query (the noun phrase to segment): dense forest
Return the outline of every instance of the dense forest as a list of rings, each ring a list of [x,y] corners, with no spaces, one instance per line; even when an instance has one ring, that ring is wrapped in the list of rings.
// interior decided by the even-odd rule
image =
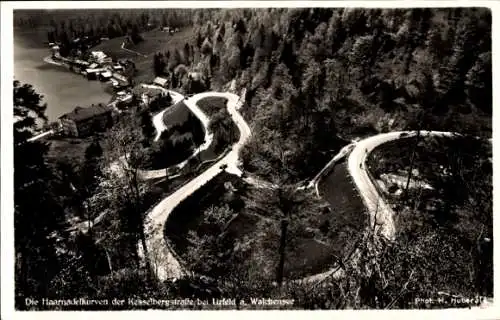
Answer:
[[[129,36],[132,42],[147,41],[147,31],[163,26],[192,28],[192,37],[182,50],[174,49],[150,55],[150,66],[156,75],[173,75],[173,83],[190,72],[200,73],[206,87],[216,91],[227,91],[232,80],[236,80],[237,90],[246,88],[246,104],[241,110],[252,129],[252,137],[241,152],[243,170],[275,183],[291,185],[310,178],[320,170],[343,145],[351,139],[394,130],[413,129],[453,131],[486,137],[492,137],[491,12],[483,8],[396,9],[326,8],[271,8],[267,9],[209,9],[67,10],[17,11],[14,16],[17,28],[47,28],[47,41],[61,41],[70,49],[74,39]],[[299,308],[361,308],[386,306],[401,290],[402,281],[408,279],[407,270],[400,270],[399,264],[416,264],[411,255],[430,243],[418,243],[408,248],[402,243],[390,247],[381,254],[378,266],[383,265],[383,275],[367,262],[383,244],[370,242],[368,233],[361,256],[366,258],[364,267],[349,262],[345,267],[347,278],[331,281],[323,288],[291,287],[281,291],[267,283],[260,283],[247,279],[239,284],[212,283],[205,278],[190,277],[174,282],[157,283],[152,277],[150,267],[140,259],[136,243],[144,241],[143,218],[151,203],[146,199],[149,186],[137,183],[137,171],[130,173],[123,182],[104,171],[103,167],[123,154],[132,155],[127,159],[137,167],[145,161],[133,148],[144,141],[140,116],[133,114],[123,119],[101,142],[97,140],[88,147],[85,161],[73,167],[50,163],[46,158],[48,147],[44,142],[23,143],[37,132],[37,124],[45,120],[43,100],[30,86],[14,82],[14,115],[21,120],[14,124],[15,190],[16,306],[23,308],[24,297],[61,297],[78,295],[90,297],[127,296],[145,297],[214,296],[220,297],[238,293],[262,295],[271,292],[278,297],[291,295],[297,299]],[[111,212],[110,219],[90,232],[76,235],[68,230],[67,218],[68,211],[94,217],[104,211]],[[412,286],[412,297],[431,289],[436,279],[427,278]],[[203,91],[189,83],[190,91]],[[477,294],[474,287],[465,294]]]
[[[66,56],[74,50],[85,50],[99,43],[102,38],[112,38],[126,36],[130,42],[135,44],[143,40],[140,33],[151,30],[159,26],[181,27],[191,24],[191,10],[127,10],[123,9],[105,10],[88,9],[82,15],[82,11],[68,10],[20,10],[15,12],[14,26],[20,28],[42,28],[46,30],[48,43],[59,42],[62,56]]]
[[[491,16],[487,9],[448,9],[381,10],[375,9],[283,9],[224,11],[207,14],[200,13],[195,19],[195,36],[197,44],[205,54],[199,68],[210,73],[214,87],[236,78],[240,87],[248,88],[246,115],[252,121],[258,140],[249,143],[243,155],[245,168],[265,176],[270,172],[278,172],[284,176],[290,172],[292,180],[302,179],[316,169],[315,159],[324,159],[319,152],[337,148],[336,134],[344,139],[397,129],[418,128],[446,130],[491,136]],[[287,154],[286,166],[281,166],[277,159]]]

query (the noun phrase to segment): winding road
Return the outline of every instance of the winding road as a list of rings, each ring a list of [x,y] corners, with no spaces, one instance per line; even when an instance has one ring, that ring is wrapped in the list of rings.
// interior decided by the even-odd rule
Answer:
[[[207,117],[196,105],[197,101],[205,97],[212,96],[224,97],[228,99],[227,106],[228,111],[240,132],[240,139],[233,145],[232,149],[225,157],[218,161],[204,172],[164,199],[146,215],[144,228],[146,236],[146,243],[149,260],[154,271],[158,279],[162,281],[171,278],[178,278],[184,274],[179,262],[169,248],[164,236],[164,230],[165,224],[169,215],[176,206],[182,201],[221,172],[221,165],[227,165],[225,171],[231,173],[241,176],[242,172],[238,167],[239,160],[238,156],[241,148],[251,134],[250,128],[238,111],[242,104],[242,100],[236,95],[231,93],[205,92],[194,96],[185,101],[188,106],[195,107],[193,110],[199,110],[194,115]],[[139,243],[139,252],[144,258],[144,253]]]
[[[240,131],[240,138],[231,151],[222,159],[218,161],[208,169],[162,201],[150,211],[145,220],[145,229],[149,259],[155,273],[159,280],[182,277],[184,272],[178,260],[170,250],[164,235],[164,227],[169,215],[178,204],[221,172],[221,165],[227,165],[226,171],[241,176],[242,172],[238,167],[238,155],[241,148],[251,134],[250,128],[238,111],[242,103],[238,96],[232,93],[204,92],[183,100],[190,109],[200,120],[208,133],[209,119],[197,105],[198,100],[211,96],[224,97],[228,99],[227,105],[228,111]],[[375,148],[380,145],[393,140],[414,136],[417,132],[399,131],[376,135],[360,141],[354,141],[344,147],[332,159],[310,182],[307,187],[315,187],[318,194],[318,183],[335,164],[344,157],[348,156],[348,170],[370,214],[371,224],[376,223],[382,235],[389,239],[394,239],[395,231],[392,209],[379,194],[377,189],[370,177],[365,165],[368,154]],[[273,187],[268,183],[248,176],[244,181],[263,187]],[[323,273],[305,278],[318,281],[332,275],[332,270]],[[455,135],[449,132],[421,131],[422,136],[430,135],[449,136]],[[143,256],[142,248],[139,244],[139,253]],[[162,126],[155,126],[160,131]]]
[[[411,137],[416,135],[417,131],[398,131],[396,132],[382,133],[357,142],[348,159],[348,170],[369,212],[372,226],[375,224],[383,236],[393,241],[395,237],[395,228],[393,219],[394,213],[392,209],[380,194],[370,177],[365,164],[368,156],[372,150],[382,144],[398,139]],[[451,132],[431,131],[421,131],[421,137],[432,135],[437,136],[446,136],[450,137],[457,134]]]
[[[226,166],[225,171],[241,176],[242,172],[238,167],[239,161],[238,156],[241,148],[251,134],[249,126],[238,111],[242,104],[241,99],[233,93],[211,92],[204,92],[183,100],[185,104],[202,123],[205,129],[206,138],[204,144],[197,152],[208,148],[213,138],[208,130],[209,119],[206,115],[197,105],[198,100],[208,97],[223,97],[228,99],[227,106],[228,111],[240,131],[240,138],[228,154],[205,171],[159,203],[147,214],[144,227],[149,260],[158,280],[163,280],[181,277],[185,272],[166,241],[164,233],[165,224],[169,215],[178,204],[221,172],[221,166]],[[395,239],[394,213],[392,209],[380,194],[365,165],[367,158],[371,151],[382,144],[398,139],[411,137],[416,135],[417,131],[399,131],[379,134],[360,141],[354,141],[343,147],[321,171],[307,184],[307,188],[315,188],[318,195],[318,184],[335,164],[348,155],[348,171],[370,215],[370,225],[375,225],[381,235],[391,240]],[[304,278],[303,281],[312,281],[317,282],[332,276],[341,274],[341,270],[337,268],[322,273]],[[243,179],[253,185],[265,188],[274,187],[269,183],[250,176]],[[163,122],[163,111],[155,116],[154,124],[158,135],[166,128]],[[456,133],[436,131],[420,131],[422,137],[430,135],[439,136],[452,136]],[[170,91],[176,102],[182,100],[182,95]],[[139,243],[139,252],[144,257],[141,245]],[[157,86],[149,86],[156,88],[167,90]],[[166,175],[165,170],[161,170],[161,174]]]
[[[194,95],[188,98],[184,98],[181,94],[155,85],[147,85],[143,84],[143,87],[163,90],[165,92],[169,92],[174,99],[174,104],[182,100],[184,103],[190,110],[201,122],[205,133],[204,141],[187,159],[176,165],[177,169],[181,169],[186,166],[190,159],[194,158],[201,152],[207,149],[211,146],[214,137],[212,132],[210,132],[209,127],[210,120],[206,114],[199,108],[197,104],[199,100],[208,97],[223,97],[228,99],[227,106],[238,103],[239,98],[236,94],[217,92],[207,92]],[[155,139],[156,142],[160,137],[162,132],[167,129],[163,119],[163,115],[168,110],[166,109],[153,116],[153,124],[157,132]],[[166,169],[161,169],[157,170],[141,170],[140,172],[141,178],[145,180],[161,178],[167,175]],[[232,170],[236,173],[241,174],[235,165],[228,169]],[[246,128],[248,126],[245,121]]]
[[[157,141],[160,137],[163,131],[168,130],[163,120],[163,114],[169,109],[167,108],[153,116],[152,120],[153,124],[156,129],[156,135],[154,141]],[[184,99],[183,95],[177,92],[170,90],[164,88],[156,85],[141,84],[142,87],[152,89],[157,89],[162,91],[165,93],[169,93],[172,98],[172,105],[173,105]]]
[[[173,98],[174,104],[182,100],[190,110],[201,122],[205,130],[205,141],[190,158],[209,147],[213,139],[213,135],[208,131],[209,119],[206,115],[197,105],[198,100],[208,97],[222,97],[227,98],[227,106],[228,112],[240,131],[240,138],[233,146],[229,153],[202,173],[169,196],[165,198],[147,213],[144,227],[148,257],[156,277],[161,281],[182,277],[185,273],[176,256],[171,250],[166,241],[164,233],[165,225],[171,212],[181,202],[220,173],[222,165],[226,167],[225,171],[241,177],[242,173],[238,167],[239,163],[239,153],[242,147],[251,135],[251,129],[238,111],[244,102],[235,94],[227,92],[208,92],[197,94],[189,98],[185,98],[180,94],[158,86],[142,84],[142,87],[160,89],[169,92]],[[318,183],[338,161],[348,156],[347,167],[355,185],[370,215],[371,225],[376,225],[381,235],[391,240],[395,239],[394,213],[392,209],[380,194],[365,165],[368,156],[376,147],[393,140],[415,136],[417,131],[398,131],[379,134],[360,141],[354,141],[343,147],[321,171],[308,183],[306,188],[315,188],[318,195]],[[322,273],[309,276],[299,281],[320,282],[326,278],[342,274],[342,270],[335,268]],[[157,131],[155,141],[159,139],[161,132],[167,129],[163,120],[164,110],[153,116],[153,124]],[[250,184],[264,188],[273,188],[272,184],[253,177],[247,177],[243,179]],[[457,133],[436,131],[420,131],[421,136],[453,136]],[[167,174],[165,169],[154,172],[144,172],[143,178],[148,179],[162,177]],[[143,247],[138,243],[139,254],[144,258]],[[176,166],[182,168],[189,159]]]
[[[164,232],[165,224],[169,215],[178,204],[221,172],[221,166],[226,165],[225,171],[240,176],[243,172],[238,168],[239,160],[238,156],[241,148],[251,135],[251,129],[238,111],[242,104],[242,100],[236,94],[224,92],[204,92],[183,100],[185,104],[201,121],[205,129],[206,138],[201,150],[207,149],[213,139],[208,132],[209,119],[197,105],[198,100],[208,97],[223,97],[228,99],[227,106],[228,111],[240,132],[240,138],[229,153],[202,173],[156,205],[146,216],[144,230],[145,230],[149,261],[157,277],[160,281],[181,277],[185,273],[178,260],[166,242]],[[318,184],[338,161],[348,156],[348,171],[364,203],[370,214],[371,225],[375,224],[383,236],[389,239],[395,239],[395,228],[393,218],[394,212],[379,193],[370,176],[365,165],[366,160],[371,151],[380,145],[397,139],[415,136],[417,132],[403,131],[378,134],[360,141],[354,141],[343,147],[321,171],[308,183],[306,188],[315,188],[318,195]],[[341,274],[340,270],[334,269],[304,278],[303,281],[312,281],[317,282],[332,276]],[[274,187],[270,183],[251,177],[245,177],[245,181],[256,186],[266,188]],[[163,122],[163,111],[154,117],[161,120],[153,121],[158,134],[166,128]],[[454,136],[452,132],[426,131],[421,131],[421,136],[433,135],[440,136]],[[154,170],[158,172],[144,176],[148,179],[165,176],[167,170]],[[183,99],[180,94],[169,91],[179,101]],[[142,246],[138,244],[139,254],[144,257]],[[157,86],[143,85],[151,87],[165,89]]]

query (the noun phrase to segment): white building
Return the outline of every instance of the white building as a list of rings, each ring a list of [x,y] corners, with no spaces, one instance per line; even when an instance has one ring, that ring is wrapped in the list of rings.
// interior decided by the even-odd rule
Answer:
[[[94,51],[92,52],[91,53],[92,57],[97,63],[101,64],[108,63],[112,62],[112,59],[105,54],[104,52],[100,51]]]
[[[90,68],[86,69],[86,71],[88,74],[94,73],[97,74],[105,71],[105,69],[103,68]]]
[[[101,79],[104,80],[110,79],[112,77],[112,73],[111,72],[106,70],[107,71],[102,72],[100,75]]]
[[[164,78],[158,77],[156,77],[153,82],[154,84],[164,87],[168,84],[168,80]]]

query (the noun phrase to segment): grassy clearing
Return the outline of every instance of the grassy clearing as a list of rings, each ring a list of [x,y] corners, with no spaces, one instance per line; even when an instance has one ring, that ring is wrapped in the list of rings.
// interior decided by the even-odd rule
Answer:
[[[194,115],[182,100],[177,103],[166,110],[163,115],[163,121],[167,128],[170,128],[182,124],[187,121],[190,115]]]
[[[200,99],[197,103],[197,104],[204,113],[209,117],[213,116],[216,113],[222,109],[226,109],[227,100],[228,102],[227,98],[221,97],[205,97],[207,98]]]
[[[118,37],[105,41],[92,49],[95,51],[102,51],[116,59],[131,59],[135,64],[138,71],[135,77],[136,83],[145,82],[149,82],[154,79],[153,62],[153,53],[160,52],[172,51],[176,49],[182,50],[185,44],[190,41],[192,34],[192,28],[185,28],[172,35],[158,30],[149,31],[141,34],[144,40],[136,45],[129,45],[124,48],[138,52],[136,53],[122,49],[121,46],[126,37]]]
[[[109,40],[106,40],[91,49],[93,51],[102,51],[111,57],[115,59],[131,59],[135,62],[136,57],[137,59],[137,54],[132,53],[122,49],[121,46],[125,38],[126,37],[116,37],[118,38],[113,38]]]
[[[165,52],[170,50],[171,54],[175,49],[182,50],[187,42],[190,42],[192,35],[192,28],[186,28],[172,35],[158,30],[155,30],[141,34],[144,40],[136,45],[127,46],[128,49],[136,51],[148,57],[141,56],[137,56],[135,62],[138,73],[136,77],[136,81],[140,82],[150,81],[154,79],[153,60],[153,54],[159,52]]]
[[[128,45],[126,48],[140,53],[145,55],[149,55],[158,51],[163,52],[168,50],[179,49],[183,48],[186,42],[190,42],[193,36],[192,32],[192,28],[182,28],[179,32],[172,34],[167,33],[162,31],[158,29],[147,32],[141,34],[144,40],[134,45]]]

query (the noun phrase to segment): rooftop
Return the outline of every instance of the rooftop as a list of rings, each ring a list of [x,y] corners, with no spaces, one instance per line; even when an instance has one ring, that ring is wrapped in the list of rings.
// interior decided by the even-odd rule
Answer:
[[[99,68],[91,69],[93,68],[89,68],[85,70],[87,71],[85,72],[90,73],[96,73],[101,72],[105,70],[104,68]]]
[[[101,58],[105,58],[107,56],[104,52],[100,51],[92,51],[91,53],[94,57]]]
[[[85,108],[77,106],[72,112],[68,113],[65,114],[60,117],[60,119],[68,119],[72,120],[76,122],[82,121],[98,115],[104,114],[104,113],[112,111],[112,108],[103,104],[99,104],[97,105],[93,105],[89,107]]]
[[[101,76],[104,77],[108,78],[109,76],[109,78],[112,77],[112,73],[109,71],[105,71],[101,73]]]
[[[164,78],[160,77],[156,77],[153,82],[156,84],[158,84],[162,86],[163,86],[168,83],[168,80]]]

